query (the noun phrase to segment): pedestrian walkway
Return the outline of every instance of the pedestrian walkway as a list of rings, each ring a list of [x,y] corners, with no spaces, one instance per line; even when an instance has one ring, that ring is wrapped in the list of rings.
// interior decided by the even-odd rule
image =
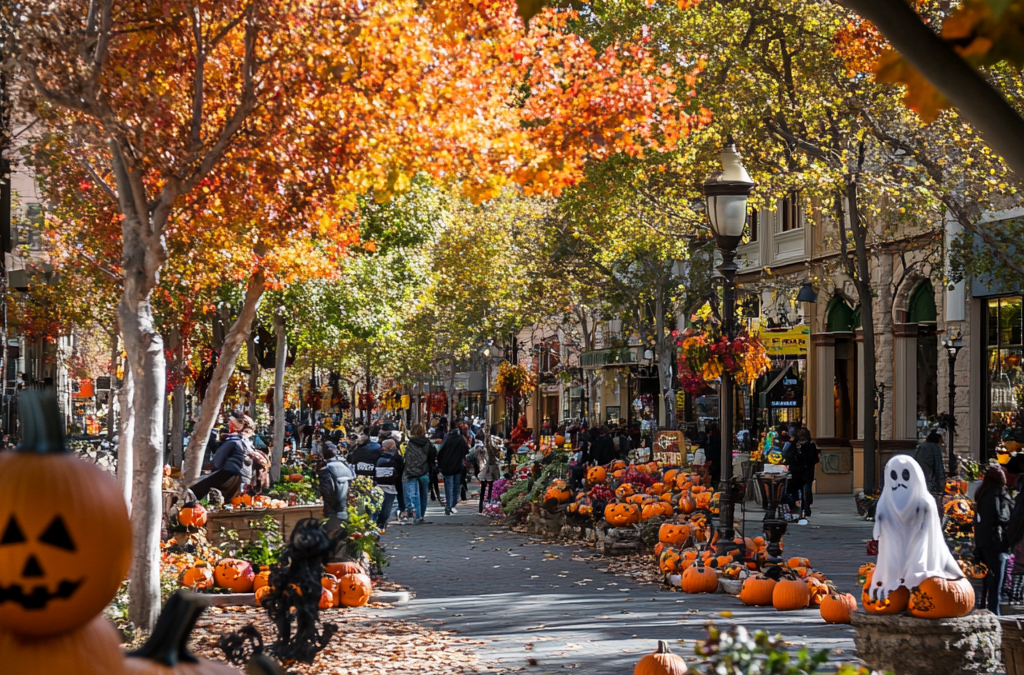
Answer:
[[[511,532],[476,513],[476,503],[463,503],[455,516],[446,517],[441,508],[431,503],[425,525],[391,525],[386,538],[391,565],[386,572],[391,579],[410,588],[417,595],[410,603],[394,607],[396,618],[431,622],[431,626],[456,630],[461,636],[480,643],[480,661],[496,670],[527,667],[526,672],[546,673],[565,668],[592,675],[629,673],[640,656],[653,650],[658,639],[673,641],[677,653],[692,658],[694,640],[702,638],[706,621],[737,622],[747,627],[781,634],[792,643],[830,651],[832,658],[849,662],[854,658],[853,629],[825,624],[816,610],[780,613],[770,608],[749,608],[727,595],[686,595],[599,571],[602,559],[589,548],[533,539]],[[871,524],[857,520],[852,496],[816,498],[815,515],[807,526],[791,526],[784,553],[807,557],[843,590],[855,591],[857,567],[867,560],[864,541],[871,537]],[[751,524],[761,515],[748,510],[747,522]],[[732,618],[719,617],[721,611],[732,612]]]

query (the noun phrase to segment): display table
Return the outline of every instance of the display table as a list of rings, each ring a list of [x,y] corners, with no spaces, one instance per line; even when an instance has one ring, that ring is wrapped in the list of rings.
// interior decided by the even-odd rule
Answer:
[[[254,533],[249,522],[259,522],[269,515],[278,521],[279,530],[286,543],[299,520],[312,517],[320,520],[323,516],[323,507],[319,504],[270,509],[247,509],[229,510],[223,509],[209,512],[207,527],[208,539],[211,544],[220,545],[222,530],[236,530],[240,541],[250,541],[254,539]]]

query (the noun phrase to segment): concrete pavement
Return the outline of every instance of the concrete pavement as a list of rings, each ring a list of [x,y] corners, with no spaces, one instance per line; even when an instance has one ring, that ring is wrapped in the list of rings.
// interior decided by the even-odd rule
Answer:
[[[493,671],[512,669],[543,673],[576,669],[589,675],[630,673],[640,656],[654,650],[658,639],[673,641],[673,650],[689,659],[693,656],[693,640],[704,638],[704,624],[710,619],[781,634],[795,645],[804,643],[814,650],[827,648],[834,660],[853,661],[853,628],[824,624],[816,609],[782,613],[769,608],[747,608],[734,597],[723,595],[687,595],[600,571],[603,559],[590,549],[516,534],[476,513],[476,503],[462,503],[456,516],[446,517],[432,502],[424,525],[391,525],[385,538],[391,563],[386,575],[413,590],[416,596],[410,603],[394,607],[388,614],[456,631],[463,637],[481,642],[479,657]],[[856,591],[856,569],[866,560],[865,541],[871,537],[871,524],[858,520],[852,496],[818,496],[809,525],[792,525],[784,542],[786,556],[806,556],[844,591]],[[751,510],[747,513],[748,536],[762,512]],[[721,611],[733,612],[728,620],[717,615]]]

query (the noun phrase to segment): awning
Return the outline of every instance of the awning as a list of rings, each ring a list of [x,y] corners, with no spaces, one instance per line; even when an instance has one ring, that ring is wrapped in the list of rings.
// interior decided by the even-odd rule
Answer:
[[[637,362],[637,351],[628,347],[626,348],[615,348],[583,352],[580,359],[581,367],[587,369],[598,369],[606,366],[621,365],[628,365]]]

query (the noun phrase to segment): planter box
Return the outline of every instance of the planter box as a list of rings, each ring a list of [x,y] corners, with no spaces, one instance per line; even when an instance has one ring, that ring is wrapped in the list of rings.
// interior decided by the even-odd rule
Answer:
[[[278,522],[281,534],[286,542],[295,526],[300,520],[311,517],[319,519],[323,518],[323,507],[319,505],[304,505],[273,509],[257,509],[221,510],[209,512],[207,527],[207,536],[211,544],[219,545],[221,538],[221,529],[237,531],[240,540],[245,541],[254,540],[253,532],[249,525],[250,521],[259,521],[268,516],[274,517]]]

